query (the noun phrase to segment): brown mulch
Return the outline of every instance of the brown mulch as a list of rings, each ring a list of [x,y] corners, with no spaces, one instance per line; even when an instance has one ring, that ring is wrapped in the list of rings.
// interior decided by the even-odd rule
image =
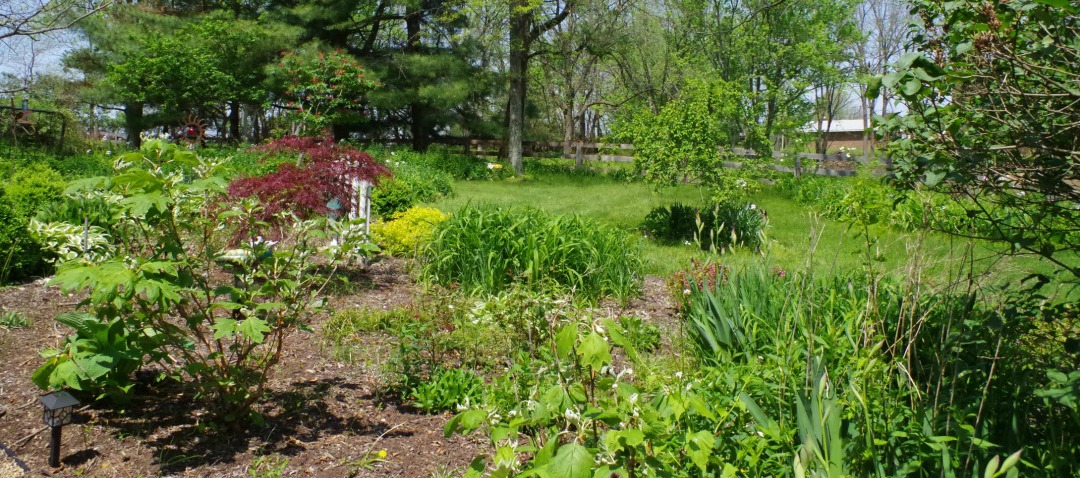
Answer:
[[[465,469],[473,458],[489,452],[489,446],[480,435],[444,437],[442,431],[451,414],[423,415],[384,396],[380,377],[361,365],[335,360],[319,334],[326,317],[316,318],[313,333],[295,333],[286,341],[286,355],[271,379],[264,407],[265,424],[236,431],[217,429],[205,422],[205,412],[180,390],[145,378],[134,401],[121,407],[92,404],[81,407],[74,424],[63,428],[62,467],[54,470],[47,465],[49,434],[41,423],[40,391],[28,379],[41,362],[39,350],[60,345],[70,330],[52,320],[57,314],[73,310],[79,300],[41,282],[0,289],[0,312],[17,311],[33,321],[30,327],[0,330],[0,442],[31,470],[26,476],[79,476],[120,478],[143,476],[208,477],[245,477],[258,456],[289,460],[282,476],[343,477],[421,477]],[[351,277],[347,290],[334,291],[331,307],[391,308],[408,305],[417,299],[419,293],[401,261],[390,259],[375,263]],[[662,279],[648,278],[643,297],[632,301],[627,310],[610,303],[603,308],[612,315],[633,313],[664,328],[673,327],[672,310],[665,293]],[[17,476],[18,466],[0,448],[0,477]],[[385,459],[378,459],[380,450],[386,450]]]

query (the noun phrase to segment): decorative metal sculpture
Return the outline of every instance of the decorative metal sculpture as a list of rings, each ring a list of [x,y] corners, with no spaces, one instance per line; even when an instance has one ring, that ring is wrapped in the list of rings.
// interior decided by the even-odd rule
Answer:
[[[185,120],[180,130],[176,136],[178,142],[186,143],[193,146],[203,144],[204,138],[209,125],[206,120],[200,118],[194,115],[189,115]]]

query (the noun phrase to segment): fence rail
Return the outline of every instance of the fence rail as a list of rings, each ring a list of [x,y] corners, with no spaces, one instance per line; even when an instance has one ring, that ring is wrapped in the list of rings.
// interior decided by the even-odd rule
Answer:
[[[630,163],[634,161],[634,145],[625,143],[611,143],[576,141],[570,143],[547,141],[524,141],[522,154],[526,157],[542,157],[536,153],[562,151],[562,158],[575,159],[582,165],[585,161],[598,162]],[[827,176],[853,176],[857,165],[870,163],[874,158],[868,155],[854,156],[843,153],[827,154],[807,153],[787,154],[780,152],[773,152],[772,157],[778,161],[790,158],[794,160],[794,167],[777,164],[769,165],[776,171],[795,174],[811,174]],[[497,140],[450,137],[434,139],[435,143],[463,147],[466,153],[484,155],[498,153],[503,146],[503,141]],[[740,157],[754,158],[758,156],[756,152],[742,148],[733,148],[729,152]],[[725,167],[735,168],[742,167],[740,162],[724,162]],[[816,162],[812,169],[805,166],[804,159]],[[604,154],[609,152],[617,152],[621,154]],[[725,151],[723,147],[718,147],[718,151]]]

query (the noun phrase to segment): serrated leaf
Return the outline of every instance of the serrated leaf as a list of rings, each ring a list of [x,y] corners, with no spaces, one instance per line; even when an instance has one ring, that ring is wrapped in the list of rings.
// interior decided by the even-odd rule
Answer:
[[[591,367],[596,371],[611,362],[610,346],[602,336],[594,332],[582,339],[578,352],[582,365],[586,365]]]
[[[594,464],[594,459],[592,454],[583,446],[577,443],[573,442],[559,448],[557,453],[554,459],[542,473],[542,476],[554,478],[590,478],[592,475],[592,468]]]
[[[210,327],[214,332],[213,340],[218,340],[233,335],[237,329],[237,320],[225,318],[220,318]]]
[[[237,329],[243,336],[257,343],[262,343],[265,338],[265,334],[271,330],[266,321],[256,317],[249,317],[238,324]]]

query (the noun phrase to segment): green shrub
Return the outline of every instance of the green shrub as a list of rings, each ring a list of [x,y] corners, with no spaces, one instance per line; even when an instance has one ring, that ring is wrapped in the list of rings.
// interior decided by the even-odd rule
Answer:
[[[753,204],[741,204],[725,203],[699,209],[678,203],[665,207],[654,208],[646,217],[642,226],[646,233],[664,242],[673,243],[686,243],[695,242],[704,250],[722,250],[735,246],[741,246],[759,249],[762,243],[767,222],[767,216]]]
[[[66,186],[66,181],[59,173],[43,165],[34,165],[17,170],[3,185],[4,191],[22,216],[31,218],[42,207],[55,201],[60,198]]]
[[[0,284],[10,281],[19,281],[45,273],[48,269],[41,248],[30,237],[28,230],[29,220],[20,213],[20,208],[5,194],[0,194]]]
[[[55,223],[60,222],[83,227],[86,221],[91,226],[97,227],[105,231],[111,231],[117,224],[121,211],[121,205],[114,201],[102,196],[77,194],[63,196],[60,200],[49,203],[39,209],[35,218],[41,223]]]
[[[388,222],[373,223],[371,230],[373,239],[379,245],[383,252],[396,256],[410,256],[415,255],[418,249],[430,241],[436,227],[450,216],[434,208],[418,207],[413,207],[404,212],[394,214]]]
[[[299,220],[294,215],[280,214],[280,230],[258,219],[264,210],[254,199],[231,203],[226,194],[227,181],[218,175],[221,165],[157,140],[147,140],[141,152],[125,155],[116,176],[96,183],[98,193],[122,196],[123,216],[128,219],[115,256],[99,262],[71,261],[61,268],[51,282],[67,292],[86,291],[88,295],[76,331],[85,326],[103,346],[96,349],[84,347],[79,334],[45,358],[46,362],[32,376],[40,388],[75,388],[94,393],[124,393],[131,382],[131,363],[117,358],[131,359],[137,366],[151,363],[162,370],[162,376],[184,381],[206,404],[216,419],[239,424],[251,416],[253,406],[262,398],[270,371],[282,358],[284,340],[293,331],[306,330],[312,317],[326,306],[319,294],[340,267],[347,267],[351,260],[368,255],[376,248],[365,242],[360,223],[333,222],[323,219]],[[164,171],[170,162],[198,165],[189,180]],[[264,241],[274,233],[280,242]],[[338,240],[327,245],[327,236]]]
[[[110,145],[75,151],[57,151],[52,148],[21,144],[17,147],[0,139],[0,177],[10,177],[18,171],[36,165],[42,165],[60,173],[64,177],[70,179],[107,175],[111,173],[113,160],[116,156],[125,152]]]
[[[679,203],[675,203],[669,206],[660,206],[649,212],[642,224],[642,228],[646,234],[661,241],[669,243],[681,243],[694,240],[698,230],[698,209]]]
[[[619,230],[590,222],[576,216],[553,216],[535,209],[480,208],[468,206],[455,214],[438,229],[430,245],[422,254],[423,263],[422,276],[432,282],[445,285],[458,284],[467,290],[494,293],[505,289],[516,282],[535,287],[555,286],[591,300],[610,294],[624,301],[639,292],[642,264],[638,243]]]
[[[382,217],[389,217],[395,214],[403,212],[419,203],[435,201],[452,193],[452,178],[448,173],[441,171],[423,163],[413,163],[399,161],[391,163],[392,177],[381,181],[372,194],[372,212],[376,215]]]

